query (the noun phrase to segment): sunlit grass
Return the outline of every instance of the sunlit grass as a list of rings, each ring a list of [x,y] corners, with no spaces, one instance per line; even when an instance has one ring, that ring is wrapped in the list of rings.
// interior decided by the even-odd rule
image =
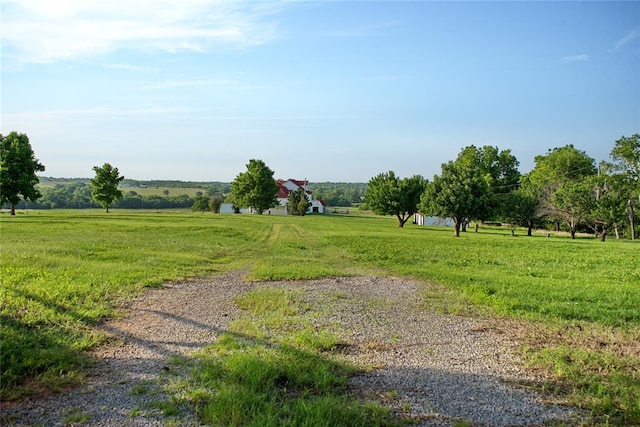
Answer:
[[[245,260],[235,254],[249,246],[260,226],[237,220],[234,216],[222,222],[183,214],[105,214],[99,211],[32,213],[11,218],[2,216],[2,279],[0,317],[2,336],[2,375],[1,388],[3,398],[14,398],[29,390],[32,379],[51,389],[78,380],[87,361],[80,352],[102,343],[105,337],[91,329],[91,325],[112,315],[119,302],[149,286],[158,286],[166,281],[211,274],[244,265]]]
[[[218,341],[201,352],[192,369],[191,381],[187,383],[175,383],[168,386],[175,396],[186,396],[183,400],[195,405],[201,421],[209,425],[252,426],[306,425],[313,426],[380,426],[401,425],[392,416],[390,411],[372,402],[360,402],[350,395],[346,387],[348,376],[356,372],[355,368],[332,359],[330,352],[335,349],[339,338],[327,330],[315,332],[308,327],[309,312],[300,299],[300,292],[274,288],[262,288],[240,296],[237,301],[247,314],[232,326],[230,332],[221,336]],[[252,335],[251,330],[260,332]],[[253,327],[246,327],[249,322]]]
[[[30,387],[57,389],[80,380],[88,361],[83,352],[105,341],[92,325],[114,315],[119,303],[149,287],[176,280],[242,269],[254,280],[313,278],[346,275],[373,274],[409,276],[437,284],[424,298],[423,306],[450,312],[492,312],[509,318],[525,320],[540,335],[529,339],[527,353],[530,362],[569,387],[558,388],[598,414],[611,415],[628,423],[640,421],[640,357],[637,344],[640,340],[640,248],[636,242],[548,237],[544,235],[512,237],[509,230],[481,228],[480,233],[466,232],[457,240],[449,228],[407,226],[399,229],[393,218],[354,215],[294,217],[198,214],[185,212],[87,211],[49,211],[0,217],[1,260],[0,327],[2,332],[1,389],[3,400],[30,393]],[[332,348],[332,338],[290,324],[293,313],[268,313],[266,326],[284,328],[282,344],[296,349],[301,342],[320,341],[323,348]],[[257,339],[266,339],[266,332],[259,333],[254,318],[237,323],[238,330]]]

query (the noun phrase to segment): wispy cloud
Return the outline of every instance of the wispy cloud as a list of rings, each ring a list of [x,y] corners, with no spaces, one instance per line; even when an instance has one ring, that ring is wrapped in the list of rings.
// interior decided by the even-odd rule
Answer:
[[[561,62],[567,63],[585,61],[589,59],[589,55],[585,54],[580,54],[578,55],[566,56],[561,58]]]
[[[265,44],[277,36],[277,23],[273,18],[284,2],[253,2],[206,0],[136,0],[128,2],[125,7],[121,2],[109,0],[33,0],[9,1],[3,0],[2,5],[2,33],[3,55],[24,62],[53,62],[107,53],[123,48],[150,51],[178,52],[183,51],[206,52],[216,45],[247,46]]]
[[[610,52],[616,52],[622,50],[624,47],[640,37],[640,29],[634,28],[623,37],[616,41],[613,48],[608,51]]]

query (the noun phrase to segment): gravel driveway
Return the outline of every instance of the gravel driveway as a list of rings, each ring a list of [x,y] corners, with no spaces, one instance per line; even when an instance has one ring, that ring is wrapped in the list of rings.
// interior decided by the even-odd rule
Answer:
[[[118,343],[95,352],[97,363],[87,384],[46,398],[34,399],[3,407],[0,422],[13,426],[40,425],[50,426],[80,424],[95,426],[139,426],[194,425],[193,414],[181,414],[179,419],[165,416],[155,403],[164,397],[160,385],[171,355],[187,355],[214,341],[242,311],[233,303],[236,295],[261,286],[295,287],[305,290],[302,297],[313,306],[330,307],[323,322],[335,324],[348,349],[344,355],[354,363],[377,368],[351,379],[352,392],[365,397],[378,399],[396,411],[411,415],[423,426],[451,426],[462,420],[473,426],[529,426],[546,424],[569,423],[580,414],[576,409],[544,403],[542,396],[511,384],[521,380],[535,380],[522,370],[513,350],[515,343],[483,319],[426,312],[417,308],[421,288],[429,285],[404,278],[356,277],[284,282],[244,282],[240,271],[217,277],[167,285],[162,288],[150,290],[127,305],[125,317],[105,323],[100,328],[120,338]]]

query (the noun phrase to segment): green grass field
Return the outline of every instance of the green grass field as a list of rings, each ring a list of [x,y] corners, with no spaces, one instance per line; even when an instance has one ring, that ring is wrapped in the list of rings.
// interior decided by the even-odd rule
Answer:
[[[293,279],[368,274],[409,276],[438,284],[441,292],[424,293],[424,309],[502,317],[524,343],[522,350],[532,369],[543,371],[550,380],[541,386],[591,411],[598,422],[640,423],[640,244],[628,241],[582,239],[512,236],[507,229],[481,229],[479,233],[467,232],[456,240],[449,228],[407,226],[401,230],[393,218],[362,215],[315,215],[302,217],[196,214],[187,212],[87,211],[37,211],[12,217],[0,215],[2,285],[0,297],[2,399],[16,399],[44,388],[54,390],[81,380],[89,360],[83,352],[105,342],[105,337],[95,332],[93,325],[115,314],[118,303],[151,287],[170,281],[239,269],[248,270],[250,279]]]
[[[174,197],[177,196],[186,195],[190,197],[195,197],[198,192],[205,193],[207,188],[187,187],[161,186],[162,185],[147,185],[145,186],[122,187],[118,188],[125,194],[132,191],[142,196],[166,196],[165,191],[168,191],[168,196]],[[40,182],[37,186],[41,189],[53,188],[57,184],[69,185],[68,181],[57,182],[55,181]],[[84,182],[88,180],[80,180]]]
[[[206,189],[202,188],[182,187],[149,186],[144,187],[124,187],[120,188],[124,194],[133,191],[142,196],[163,196],[167,195],[172,197],[184,195],[191,197],[195,197],[198,192],[205,194]],[[169,191],[166,195],[164,191]]]

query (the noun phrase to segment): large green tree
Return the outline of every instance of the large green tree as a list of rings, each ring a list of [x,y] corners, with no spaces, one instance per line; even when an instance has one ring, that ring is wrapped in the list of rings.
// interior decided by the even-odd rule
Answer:
[[[118,168],[112,167],[109,163],[105,163],[102,167],[94,166],[93,169],[96,175],[90,180],[93,188],[92,191],[92,199],[101,205],[108,212],[113,203],[123,197],[123,193],[118,188],[120,182],[124,180],[124,176],[120,176]]]
[[[509,205],[510,200],[508,195],[519,187],[521,175],[518,169],[519,162],[509,149],[500,151],[498,147],[490,146],[476,147],[472,145],[464,148],[460,153],[456,161],[461,167],[466,167],[472,169],[485,176],[491,188],[494,197],[488,202],[483,211],[484,218],[471,218],[482,220],[501,219],[510,208]]]
[[[382,215],[394,215],[398,220],[398,226],[403,227],[408,220],[418,211],[418,206],[421,196],[425,189],[426,181],[422,176],[416,175],[402,179],[396,176],[392,170],[387,173],[382,173],[371,179],[368,184],[364,197],[368,206],[374,213]]]
[[[630,137],[622,137],[616,141],[610,155],[613,161],[613,169],[621,174],[620,188],[622,193],[626,195],[626,211],[630,226],[631,238],[635,240],[635,221],[637,213],[637,202],[640,197],[640,134],[635,134]]]
[[[519,162],[515,156],[511,154],[511,150],[501,150],[497,147],[491,146],[484,146],[480,148],[471,145],[463,149],[456,160],[459,163],[466,164],[470,167],[477,168],[491,177],[491,183],[494,193],[501,194],[507,193],[518,187],[521,175],[518,169]]]
[[[277,196],[278,188],[274,178],[273,179],[274,172],[261,160],[251,159],[247,165],[247,171],[239,174],[231,184],[231,194],[234,205],[241,208],[246,208],[250,207],[256,210],[257,214],[262,214],[264,211],[277,206],[278,202]]]
[[[535,189],[538,198],[540,215],[558,223],[564,221],[568,225],[571,235],[575,237],[575,226],[587,216],[588,212],[580,211],[581,207],[586,208],[581,192],[586,191],[586,187],[581,187],[581,183],[586,177],[595,176],[597,172],[594,159],[590,157],[583,151],[577,149],[572,145],[565,146],[549,150],[546,155],[535,156],[536,167],[528,174],[529,181]],[[560,195],[554,195],[560,190]]]
[[[433,177],[433,181],[427,184],[426,190],[422,196],[419,208],[420,212],[433,216],[451,218],[454,222],[454,235],[459,238],[461,228],[472,219],[485,218],[490,211],[493,203],[493,193],[490,185],[491,179],[488,175],[484,173],[484,169],[478,164],[469,163],[465,160],[462,161],[450,161],[442,165],[442,173]]]
[[[0,135],[0,206],[9,203],[11,207],[11,215],[15,215],[15,206],[21,199],[34,201],[42,196],[36,185],[40,182],[36,172],[44,171],[45,167],[36,158],[27,135],[23,133],[12,132],[6,136]]]

